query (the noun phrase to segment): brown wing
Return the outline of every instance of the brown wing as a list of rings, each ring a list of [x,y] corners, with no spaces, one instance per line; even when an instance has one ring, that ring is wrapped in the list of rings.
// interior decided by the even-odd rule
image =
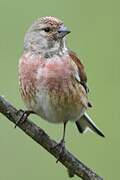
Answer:
[[[79,72],[79,74],[81,82],[80,82],[83,86],[88,94],[89,90],[87,86],[87,76],[84,69],[84,65],[82,64],[80,60],[73,51],[70,51],[69,54],[72,60],[74,61],[78,68]]]

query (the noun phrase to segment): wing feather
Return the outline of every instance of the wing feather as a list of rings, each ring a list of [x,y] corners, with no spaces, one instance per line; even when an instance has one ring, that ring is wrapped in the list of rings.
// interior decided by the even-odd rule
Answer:
[[[87,86],[87,77],[86,73],[84,69],[84,66],[80,60],[77,56],[73,51],[70,51],[69,54],[71,58],[77,66],[78,68],[80,78],[78,79],[80,79],[80,83],[82,84],[88,94],[89,90]]]

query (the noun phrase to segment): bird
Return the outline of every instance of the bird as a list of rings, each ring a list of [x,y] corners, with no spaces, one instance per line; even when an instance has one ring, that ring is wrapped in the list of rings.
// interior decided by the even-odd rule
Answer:
[[[35,114],[39,116],[43,119],[51,123],[59,123],[63,124],[63,131],[61,141],[58,143],[62,148],[65,143],[66,126],[70,121],[74,122],[80,133],[84,133],[88,129],[101,136],[101,137],[105,137],[102,131],[97,127],[93,121],[86,112],[88,108],[92,107],[92,105],[88,98],[89,89],[87,83],[87,77],[84,66],[81,61],[79,57],[67,46],[67,35],[71,33],[67,26],[63,23],[63,21],[55,17],[51,16],[46,16],[37,19],[28,29],[25,35],[24,42],[23,53],[19,61],[19,84],[21,96],[27,108],[23,113],[21,117],[16,124],[23,123],[31,113]]]

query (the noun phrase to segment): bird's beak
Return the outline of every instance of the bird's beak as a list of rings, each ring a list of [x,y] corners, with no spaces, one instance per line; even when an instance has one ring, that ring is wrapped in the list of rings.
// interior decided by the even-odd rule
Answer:
[[[62,38],[71,32],[68,28],[62,25],[62,27],[61,25],[59,29],[58,30],[58,35],[61,39]]]

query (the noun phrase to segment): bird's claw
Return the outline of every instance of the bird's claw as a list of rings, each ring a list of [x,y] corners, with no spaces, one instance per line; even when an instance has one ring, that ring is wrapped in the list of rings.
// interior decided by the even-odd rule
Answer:
[[[57,158],[56,163],[58,163],[58,161],[59,161],[61,156],[64,151],[65,147],[65,141],[63,139],[53,147],[51,148],[54,149],[59,148],[59,154]]]
[[[22,113],[21,117],[19,118],[18,119],[15,124],[14,128],[16,128],[18,124],[20,124],[24,123],[30,113],[28,112],[30,111],[24,111],[20,109],[20,111],[19,109],[17,113],[19,113],[17,114]]]

